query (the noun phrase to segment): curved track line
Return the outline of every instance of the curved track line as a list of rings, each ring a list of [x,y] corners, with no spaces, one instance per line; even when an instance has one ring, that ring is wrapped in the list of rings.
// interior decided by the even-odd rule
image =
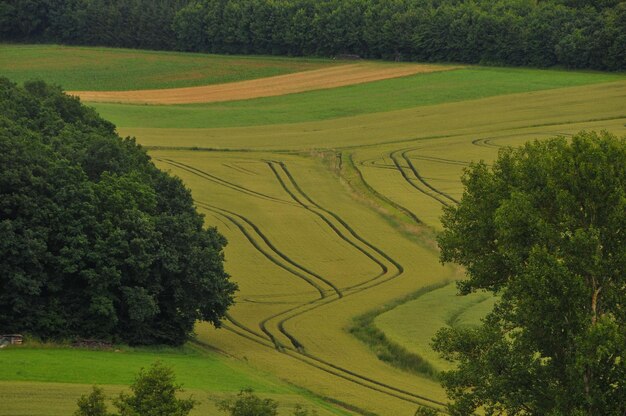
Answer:
[[[155,158],[155,160],[165,163],[203,178],[207,180],[245,194],[274,202],[292,205],[296,205],[289,201],[284,200],[261,193],[236,184],[225,180],[212,174],[206,172],[189,165],[169,159],[165,159]]]
[[[419,175],[406,156],[407,149],[403,151],[402,149],[390,153],[389,155],[400,174],[409,185],[421,193],[435,200],[445,206],[449,206],[450,202],[448,200],[441,198],[443,197],[440,192],[435,190],[435,195],[431,190],[435,188],[427,184]],[[415,180],[411,179],[403,166],[401,161],[397,154],[401,152],[402,161],[408,164],[408,169],[412,172],[418,182],[417,184]],[[425,189],[421,186],[426,186],[426,189]],[[413,148],[408,150],[414,150]],[[446,195],[445,198],[449,198]]]
[[[355,170],[359,178],[368,191],[386,203],[390,205],[407,216],[413,220],[418,224],[424,224],[412,211],[405,207],[397,203],[379,192],[366,181],[364,175],[354,162],[353,156],[352,152],[347,155],[351,165]]]
[[[386,395],[423,406],[425,402],[445,407],[444,403],[388,385],[344,368],[305,352],[298,341],[284,329],[284,324],[287,320],[321,306],[339,300],[339,295],[328,298],[322,290],[318,299],[282,312],[284,314],[309,306],[309,308],[285,319],[278,323],[279,331],[291,341],[294,349],[283,346],[267,328],[260,328],[265,336],[250,329],[230,316],[227,318],[237,329],[224,326],[229,330],[268,348],[272,348],[328,373],[379,392]],[[276,248],[260,231],[257,226],[246,218],[236,213],[196,201],[199,206],[223,216],[236,225],[252,245],[271,261],[276,260],[281,268],[288,267],[263,250],[246,229],[233,217],[235,216],[247,223],[272,251],[288,262],[293,263],[289,258],[276,252]],[[394,265],[399,266],[397,272],[385,279],[380,279],[374,284],[353,291],[346,296],[374,287],[400,276],[403,270],[402,266],[393,260]],[[315,284],[311,279],[304,279],[310,284]],[[354,286],[354,288],[369,283],[365,282]],[[292,270],[287,270],[293,274],[298,271]],[[265,318],[265,323],[272,318]]]
[[[423,178],[416,168],[411,160],[407,155],[410,152],[414,151],[419,149],[411,149],[403,152],[402,156],[415,176],[422,184],[443,197],[446,198],[454,204],[458,204],[460,202],[458,200],[446,193],[438,189],[433,186]]]
[[[308,211],[314,214],[328,225],[334,233],[351,246],[363,254],[380,267],[382,272],[372,279],[376,279],[388,272],[388,267],[374,256],[370,253],[351,240],[334,224],[323,214],[314,210],[308,205],[303,202],[289,189],[277,170],[274,165],[278,164],[287,175],[287,177],[298,193],[316,208],[332,216],[336,220],[354,237],[363,244],[364,240],[357,235],[342,219],[335,214],[322,208],[311,200],[299,187],[282,162],[270,161],[266,162],[274,174],[283,189],[301,206]]]

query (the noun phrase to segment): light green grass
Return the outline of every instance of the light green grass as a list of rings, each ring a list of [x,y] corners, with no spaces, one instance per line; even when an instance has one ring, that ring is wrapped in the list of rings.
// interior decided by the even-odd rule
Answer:
[[[232,82],[278,75],[319,68],[331,64],[333,61],[318,59],[290,58],[255,56],[231,56],[105,48],[74,47],[51,45],[20,45],[0,44],[0,75],[19,83],[30,80],[39,79],[62,86],[65,90],[125,90],[184,87]]]
[[[470,100],[500,95],[569,87],[626,79],[623,75],[602,73],[508,68],[469,68],[456,70],[423,74],[337,88],[280,96],[222,103],[207,104],[154,106],[100,103],[92,104],[104,118],[111,120],[120,127],[189,128],[203,128],[248,126],[316,121],[437,104]]]
[[[181,348],[128,348],[100,351],[41,345],[20,347],[10,347],[0,351],[0,416],[33,415],[56,415],[69,414],[75,409],[77,397],[88,392],[91,385],[103,385],[109,398],[114,396],[132,383],[141,368],[148,368],[156,361],[160,361],[173,369],[177,383],[181,383],[185,391],[199,401],[191,415],[222,415],[215,407],[215,401],[234,395],[243,388],[251,388],[262,397],[270,397],[279,402],[281,415],[290,414],[295,405],[299,403],[310,409],[315,408],[320,415],[346,415],[350,414],[303,390],[285,383],[270,374],[258,371],[235,360],[192,345]]]
[[[479,325],[481,320],[493,307],[495,299],[492,295],[485,293],[475,293],[465,296],[458,296],[455,283],[451,283],[443,287],[433,290],[378,316],[374,321],[375,326],[385,333],[390,340],[425,359],[438,370],[450,368],[450,364],[440,359],[438,355],[430,346],[431,340],[439,329],[446,326],[455,327],[471,327]]]
[[[11,381],[28,381],[91,384],[126,385],[130,384],[141,367],[146,368],[158,360],[173,368],[179,382],[186,387],[215,391],[237,391],[242,388],[249,387],[261,392],[282,393],[290,390],[284,385],[266,374],[253,374],[249,369],[245,369],[237,362],[215,354],[192,349],[187,349],[180,352],[167,351],[163,352],[138,350],[134,351],[97,351],[68,348],[8,348],[0,352],[0,380]]]

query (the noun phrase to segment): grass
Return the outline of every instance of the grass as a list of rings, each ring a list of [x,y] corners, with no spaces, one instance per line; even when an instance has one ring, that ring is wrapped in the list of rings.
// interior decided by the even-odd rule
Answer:
[[[171,367],[177,375],[177,380],[182,383],[185,387],[215,391],[237,391],[242,388],[249,387],[261,392],[282,393],[289,391],[285,386],[265,375],[253,375],[249,370],[245,371],[241,365],[232,360],[228,360],[216,354],[196,349],[179,352],[168,352],[164,353],[145,351],[94,351],[70,348],[9,348],[0,353],[0,380],[4,380],[93,384],[126,385],[131,383],[140,368],[146,368],[158,360]]]
[[[465,296],[457,296],[456,284],[452,283],[431,291],[381,314],[374,319],[374,326],[386,334],[389,339],[412,353],[423,357],[435,370],[449,369],[452,365],[440,358],[436,352],[432,350],[430,343],[438,329],[446,326],[455,327],[472,327],[480,324],[480,320],[493,308],[495,298],[485,293],[475,293]],[[419,319],[412,319],[412,317],[419,317]]]
[[[19,83],[35,79],[42,79],[47,82],[60,85],[67,90],[126,90],[185,87],[232,82],[278,75],[319,68],[333,64],[330,60],[255,56],[229,56],[106,48],[95,48],[53,45],[22,45],[0,44],[0,75]]]
[[[306,122],[333,119],[358,115],[391,111],[452,102],[457,102],[509,94],[586,85],[626,79],[623,75],[586,72],[504,68],[469,68],[442,72],[421,74],[405,77],[343,87],[281,96],[221,103],[193,105],[169,105],[161,106],[96,103],[92,104],[102,116],[112,121],[120,127],[184,128],[211,128],[251,126]]]
[[[433,365],[418,354],[410,351],[405,347],[395,342],[391,341],[384,331],[380,329],[374,324],[375,320],[378,316],[390,311],[401,305],[415,300],[433,290],[439,289],[441,285],[430,286],[425,287],[410,295],[394,301],[364,314],[354,318],[354,324],[350,329],[350,333],[369,345],[376,354],[378,358],[389,363],[394,366],[404,370],[427,376],[436,379],[437,373]],[[411,317],[402,317],[412,322]]]
[[[220,415],[214,405],[217,400],[234,394],[243,388],[252,387],[259,395],[277,400],[281,406],[281,414],[299,403],[308,408],[316,408],[319,413],[325,415],[348,415],[344,411],[303,390],[284,383],[269,374],[256,371],[235,360],[192,346],[181,349],[168,349],[160,351],[152,349],[129,349],[110,351],[100,351],[55,347],[9,347],[0,353],[0,403],[0,415],[57,415],[70,414],[75,408],[75,403],[79,396],[88,392],[91,385],[102,385],[109,397],[114,396],[131,384],[140,368],[146,368],[158,360],[173,368],[177,382],[182,384],[187,394],[192,394],[200,403],[191,415]]]

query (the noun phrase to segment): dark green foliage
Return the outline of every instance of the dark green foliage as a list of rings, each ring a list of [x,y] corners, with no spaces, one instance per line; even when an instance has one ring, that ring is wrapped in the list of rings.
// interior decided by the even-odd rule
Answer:
[[[462,330],[451,328],[440,330],[433,345],[445,358],[458,362],[459,369],[442,374],[442,381],[453,403],[450,409],[453,415],[468,415],[481,406],[487,414],[528,415],[594,415],[617,416],[626,414],[626,310],[624,306],[626,281],[626,139],[610,135],[583,132],[569,140],[558,138],[528,144],[518,150],[504,149],[491,169],[484,162],[473,165],[464,176],[465,191],[460,205],[445,209],[442,220],[444,230],[439,239],[442,261],[454,261],[466,267],[468,279],[459,284],[462,293],[484,290],[500,293],[500,301],[479,328]]]
[[[624,32],[618,17],[626,5],[615,2],[598,3],[596,8],[554,1],[537,2],[532,0],[479,0],[470,2],[422,0],[287,0],[276,2],[261,0],[220,1],[216,0],[196,0],[180,10],[174,20],[179,49],[223,53],[248,53],[334,56],[342,54],[355,54],[370,58],[542,66],[560,65],[572,68],[625,69],[623,61],[625,53],[618,42]],[[266,25],[273,25],[270,32]]]
[[[119,397],[115,400],[115,405],[119,411],[119,416],[184,416],[188,415],[196,403],[192,398],[180,399],[176,398],[176,393],[182,391],[181,387],[175,384],[175,379],[173,371],[169,368],[157,362],[147,371],[142,369],[131,387],[132,394],[120,393]]]
[[[224,400],[217,404],[218,409],[228,413],[232,416],[274,416],[278,415],[278,402],[271,399],[262,399],[256,395],[254,393],[252,389],[245,389],[240,391],[236,398]]]
[[[83,395],[77,402],[78,409],[74,414],[74,416],[112,416],[107,411],[104,392],[101,388],[94,386],[91,393],[87,396]]]
[[[272,399],[263,399],[257,396],[251,388],[241,390],[235,398],[226,399],[217,403],[218,409],[227,413],[231,416],[277,416],[279,403]],[[314,409],[308,409],[299,404],[294,407],[293,416],[317,416],[318,412]]]
[[[416,411],[414,416],[438,416],[440,413],[435,410],[431,408],[423,407],[419,407]]]
[[[20,88],[5,79],[0,79],[0,270],[0,328],[9,332],[26,332],[45,338],[93,337],[136,344],[166,343],[179,344],[186,340],[196,320],[206,320],[216,325],[232,302],[236,286],[229,281],[222,264],[225,240],[214,228],[202,229],[203,219],[194,209],[191,196],[180,180],[156,169],[145,152],[131,139],[119,139],[112,124],[103,120],[93,111],[57,89],[36,81]]]
[[[626,70],[626,2],[617,0],[476,0],[472,1],[438,0],[155,0],[5,0],[0,5],[0,40],[40,40],[78,44],[242,54],[312,55],[331,56],[343,54],[356,54],[367,58],[540,66]]]
[[[175,47],[175,38],[172,23],[175,13],[188,3],[188,0],[3,0],[0,4],[0,38],[13,40],[50,41],[72,44],[118,46],[151,49],[171,49]]]
[[[177,399],[176,394],[183,391],[181,387],[175,384],[175,377],[173,371],[157,361],[148,371],[142,369],[130,387],[132,394],[121,393],[114,401],[119,413],[111,414],[106,411],[105,397],[102,389],[95,387],[89,396],[82,396],[77,403],[79,408],[73,415],[75,416],[185,416],[189,414],[197,402],[191,398]]]

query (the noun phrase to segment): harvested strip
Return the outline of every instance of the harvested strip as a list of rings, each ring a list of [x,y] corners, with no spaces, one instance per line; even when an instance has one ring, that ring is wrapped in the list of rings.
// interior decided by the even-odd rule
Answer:
[[[69,94],[78,96],[84,101],[147,104],[181,104],[221,102],[282,95],[320,89],[332,88],[412,75],[418,73],[425,73],[456,69],[456,67],[418,64],[391,64],[359,63],[277,76],[231,83],[193,87],[166,89],[122,91],[70,91]]]

